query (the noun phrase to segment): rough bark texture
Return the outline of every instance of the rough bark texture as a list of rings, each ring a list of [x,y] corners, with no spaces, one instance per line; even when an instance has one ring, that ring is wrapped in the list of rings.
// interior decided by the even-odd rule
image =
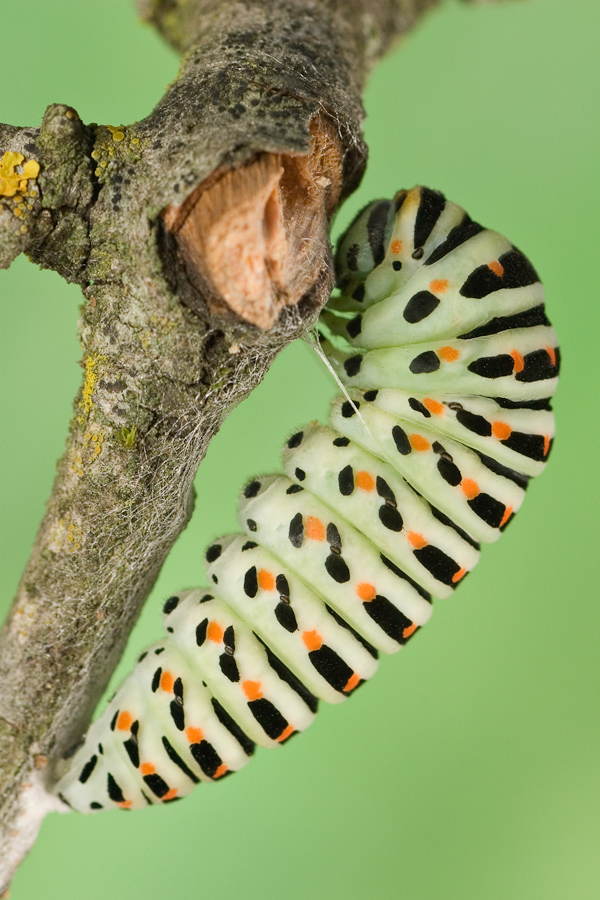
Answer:
[[[137,124],[121,128],[83,124],[74,110],[62,105],[49,106],[40,129],[0,126],[0,268],[8,266],[19,253],[81,285],[85,300],[80,327],[84,375],[52,495],[0,643],[0,890],[9,883],[19,861],[32,845],[39,822],[51,805],[43,786],[52,780],[53,765],[82,735],[169,550],[192,514],[194,475],[210,441],[226,415],[260,381],[277,352],[312,325],[331,288],[332,270],[327,244],[298,304],[284,305],[275,325],[263,331],[235,313],[221,286],[219,301],[191,271],[184,243],[165,227],[164,210],[182,205],[192,192],[218,175],[253,163],[267,154],[296,160],[311,149],[311,126],[320,119],[336,135],[341,164],[334,203],[324,190],[321,202],[326,215],[358,184],[364,168],[361,94],[369,67],[438,0],[197,0],[138,0],[141,11],[183,55],[180,74],[151,115]]]

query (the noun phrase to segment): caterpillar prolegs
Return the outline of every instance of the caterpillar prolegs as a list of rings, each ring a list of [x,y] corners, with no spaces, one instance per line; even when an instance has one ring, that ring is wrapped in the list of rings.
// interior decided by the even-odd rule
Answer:
[[[146,651],[71,759],[55,790],[68,805],[83,812],[171,802],[189,793],[196,783],[221,779],[244,766],[257,746],[272,747],[285,742],[312,723],[319,702],[340,703],[376,672],[378,652],[395,653],[430,618],[432,597],[448,598],[478,560],[480,543],[496,540],[520,507],[529,479],[543,470],[555,433],[550,401],[558,376],[559,354],[555,335],[545,315],[543,290],[533,266],[506,238],[477,224],[439,192],[419,187],[371,204],[358,215],[339,244],[336,263],[340,291],[320,316],[327,355],[349,394],[334,399],[328,425],[311,424],[288,439],[283,452],[283,473],[253,479],[241,494],[239,520],[244,533],[217,539],[205,552],[209,587],[174,595],[164,603],[165,639]]]

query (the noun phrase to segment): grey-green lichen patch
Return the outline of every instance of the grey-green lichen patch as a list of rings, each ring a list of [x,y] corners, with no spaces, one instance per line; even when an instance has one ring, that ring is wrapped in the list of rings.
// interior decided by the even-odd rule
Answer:
[[[44,161],[44,168],[39,180],[43,196],[43,207],[57,209],[64,207],[71,209],[85,209],[93,198],[93,184],[90,176],[91,164],[89,155],[90,151],[90,131],[83,123],[75,110],[63,104],[52,104],[46,110],[36,142],[38,152]]]
[[[0,199],[0,269],[8,268],[14,259],[28,247],[29,240],[27,220],[23,221],[15,214],[15,203]]]
[[[69,210],[64,210],[60,215],[55,226],[49,230],[43,241],[43,267],[51,269],[57,272],[69,282],[80,282],[83,270],[89,251],[88,227],[86,221],[76,212]],[[39,261],[39,255],[33,250],[29,255],[33,261]]]
[[[137,135],[135,125],[129,128],[125,126],[95,126],[93,130],[94,140],[94,147],[90,155],[95,164],[94,175],[102,185],[109,183],[114,187],[111,197],[113,205],[118,205],[118,200],[113,195],[120,193],[120,187],[125,181],[125,186],[130,185],[131,177],[135,172],[134,166],[143,158],[144,151],[149,147],[149,139],[143,140]]]
[[[55,270],[69,281],[81,282],[84,275],[85,261],[89,252],[87,213],[94,194],[89,155],[90,145],[90,133],[73,109],[63,104],[53,104],[46,110],[42,124],[34,139],[25,146],[41,161],[41,169],[36,186],[39,196],[35,199],[33,210],[37,215],[31,226],[29,238],[25,249],[31,259],[43,267]]]

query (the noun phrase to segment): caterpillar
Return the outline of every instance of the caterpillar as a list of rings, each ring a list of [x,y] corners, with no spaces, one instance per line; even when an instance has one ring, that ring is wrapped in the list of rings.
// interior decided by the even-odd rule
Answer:
[[[519,510],[530,478],[543,471],[554,438],[554,421],[550,401],[558,380],[559,352],[555,334],[545,314],[543,289],[533,265],[506,238],[479,225],[440,192],[420,186],[366,206],[339,242],[335,261],[339,290],[319,319],[324,349],[346,392],[333,400],[328,425],[313,423],[289,437],[283,451],[283,473],[253,478],[243,489],[238,510],[242,532],[213,541],[205,555],[209,586],[170,596],[163,608],[166,638],[142,653],[135,667],[68,761],[54,791],[71,808],[87,813],[113,808],[130,809],[179,800],[198,783],[220,780],[246,765],[256,748],[282,745],[311,724],[319,701],[341,703],[377,671],[378,653],[395,653],[430,619],[433,598],[448,598],[478,562],[481,543],[494,542]]]

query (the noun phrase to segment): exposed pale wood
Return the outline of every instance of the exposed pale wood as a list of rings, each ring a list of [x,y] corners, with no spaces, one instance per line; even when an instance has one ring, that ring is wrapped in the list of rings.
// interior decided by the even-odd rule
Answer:
[[[175,234],[181,256],[187,266],[189,276],[207,298],[211,312],[223,315],[229,310],[262,329],[272,328],[284,307],[296,305],[314,283],[328,253],[328,220],[337,205],[342,183],[341,145],[337,133],[326,118],[318,116],[311,123],[312,141],[308,155],[263,153],[246,165],[223,171],[195,189],[181,205],[168,207],[162,215],[167,229]]]

